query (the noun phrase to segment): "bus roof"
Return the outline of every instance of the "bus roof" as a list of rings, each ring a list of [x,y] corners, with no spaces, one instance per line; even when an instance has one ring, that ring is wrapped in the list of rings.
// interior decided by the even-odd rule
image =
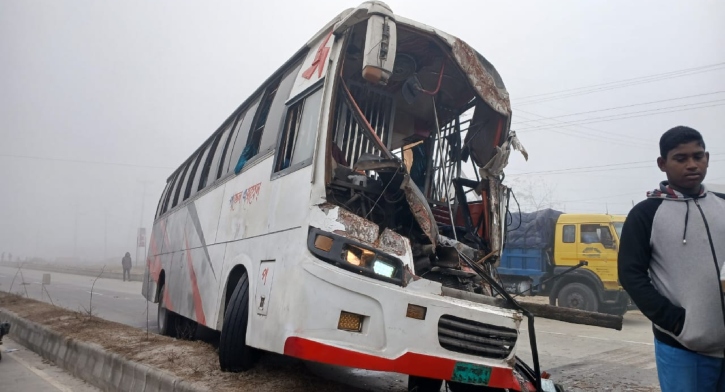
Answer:
[[[462,40],[454,36],[422,23],[396,15],[395,16],[396,24],[435,35],[450,47],[453,56],[452,60],[460,66],[476,93],[491,109],[507,118],[508,122],[505,126],[505,130],[508,130],[512,113],[509,96],[500,74],[488,60]],[[306,52],[312,48],[330,32],[344,22],[348,16],[357,11],[366,8],[370,9],[381,6],[390,9],[385,3],[378,1],[366,1],[355,9],[349,8],[341,12],[324,26],[269,77],[232,112],[208,138],[176,169],[167,177],[167,182],[172,181],[178,172],[182,170],[218,133],[223,132],[229,121],[233,121],[237,114],[252,104],[257,96],[262,93],[268,83],[281,75],[288,66],[301,58]],[[470,146],[475,150],[476,145]],[[498,161],[496,166],[501,165]]]

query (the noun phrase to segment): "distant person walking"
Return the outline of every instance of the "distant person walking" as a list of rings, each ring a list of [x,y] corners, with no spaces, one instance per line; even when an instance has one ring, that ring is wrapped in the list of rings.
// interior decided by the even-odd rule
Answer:
[[[725,195],[708,191],[702,183],[706,175],[710,157],[701,134],[694,129],[680,126],[666,131],[660,139],[658,165],[667,178],[658,188],[648,193],[647,198],[632,209],[624,223],[618,259],[619,277],[621,284],[641,311],[653,323],[655,359],[662,392],[725,392],[725,297],[723,293],[725,248]]]
[[[129,252],[126,252],[125,256],[122,258],[123,276],[123,280],[126,281],[126,278],[128,274],[128,281],[130,281],[130,272],[132,265],[132,260]]]

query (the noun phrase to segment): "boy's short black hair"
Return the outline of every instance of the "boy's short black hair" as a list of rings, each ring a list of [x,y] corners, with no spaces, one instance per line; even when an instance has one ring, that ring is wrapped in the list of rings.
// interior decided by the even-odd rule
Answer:
[[[666,159],[668,153],[679,145],[689,143],[694,141],[704,148],[706,148],[702,135],[696,130],[692,128],[684,126],[678,126],[668,130],[661,136],[659,144],[660,152],[662,158]]]

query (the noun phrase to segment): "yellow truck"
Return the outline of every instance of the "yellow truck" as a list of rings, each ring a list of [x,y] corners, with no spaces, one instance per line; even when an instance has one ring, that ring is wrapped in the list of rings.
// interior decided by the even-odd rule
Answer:
[[[550,304],[590,311],[621,315],[625,313],[629,304],[629,298],[618,283],[617,266],[618,247],[625,216],[602,214],[567,214],[548,209],[531,213],[513,214],[513,218],[507,229],[507,236],[498,271],[508,291],[519,294],[548,295]],[[586,265],[569,272],[561,274],[584,261]]]

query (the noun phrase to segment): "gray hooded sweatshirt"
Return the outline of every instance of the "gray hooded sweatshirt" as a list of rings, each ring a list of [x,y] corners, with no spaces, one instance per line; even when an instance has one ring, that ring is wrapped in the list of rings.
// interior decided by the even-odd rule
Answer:
[[[660,188],[648,193],[648,199],[635,206],[628,215],[623,228],[618,260],[619,278],[622,285],[639,308],[653,323],[655,337],[665,344],[710,356],[725,357],[725,298],[720,282],[725,256],[725,195],[709,192],[704,187],[698,196],[687,196],[675,191],[663,182]]]

